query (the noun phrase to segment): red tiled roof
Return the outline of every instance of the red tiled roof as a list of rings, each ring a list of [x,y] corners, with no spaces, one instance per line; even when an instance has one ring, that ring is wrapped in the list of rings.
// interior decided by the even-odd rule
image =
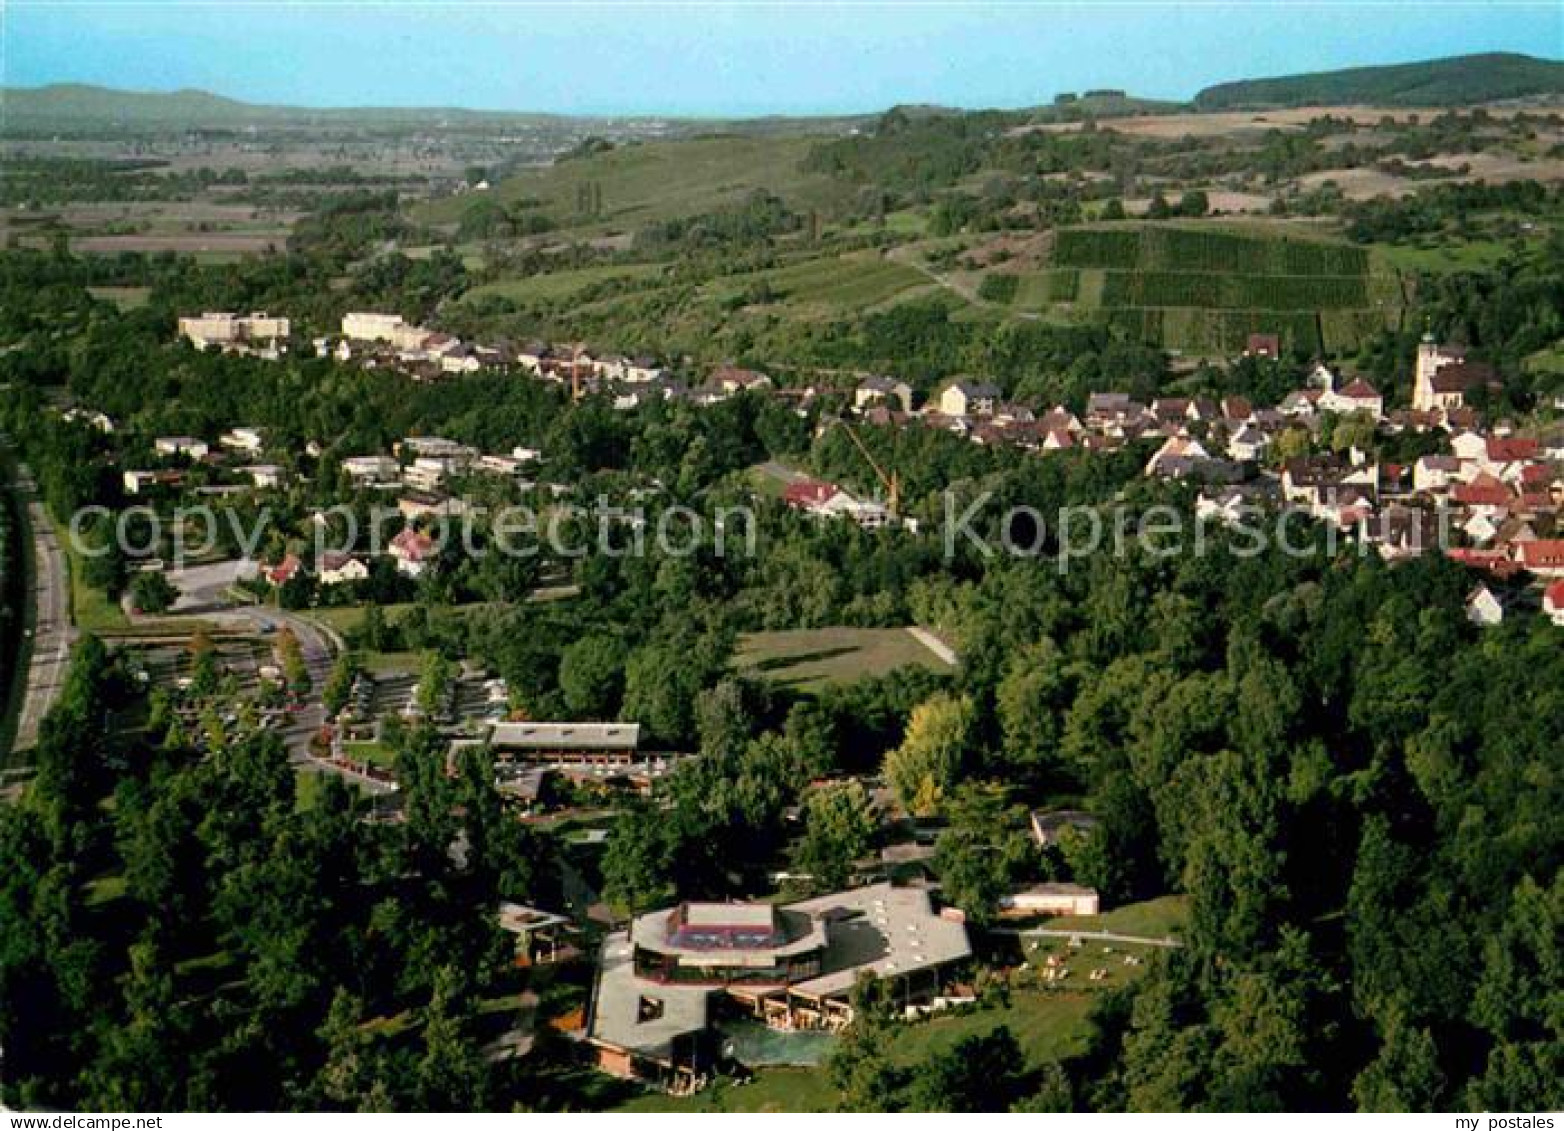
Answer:
[[[1489,460],[1495,462],[1513,462],[1529,460],[1535,458],[1539,450],[1539,443],[1534,438],[1515,437],[1489,437],[1486,442],[1486,453]]]
[[[1549,612],[1564,610],[1564,577],[1550,584],[1545,590],[1543,600],[1544,609]]]
[[[425,534],[411,527],[406,527],[394,537],[391,544],[391,553],[407,561],[420,562],[429,555],[433,549],[433,541]]]
[[[1510,502],[1513,496],[1509,488],[1491,475],[1484,473],[1478,476],[1470,483],[1457,485],[1452,492],[1453,499],[1459,504],[1470,505],[1502,506]]]
[[[1253,412],[1253,407],[1250,401],[1244,397],[1235,395],[1223,398],[1221,405],[1221,410],[1224,417],[1229,420],[1246,420]]]
[[[279,586],[285,584],[295,576],[301,567],[301,560],[295,555],[289,552],[276,565],[265,567],[265,573],[268,580],[271,584]]]
[[[1559,474],[1557,468],[1548,464],[1531,464],[1521,469],[1521,479],[1524,484],[1550,484]]]
[[[1514,545],[1515,559],[1524,569],[1564,569],[1564,539],[1539,539],[1534,541],[1521,542]]]
[[[1460,564],[1474,568],[1485,569],[1499,577],[1508,577],[1519,571],[1520,566],[1502,550],[1486,550],[1458,547],[1447,550],[1447,557]]]
[[[821,505],[838,492],[838,488],[834,485],[826,482],[806,479],[789,484],[783,491],[782,498],[786,505],[805,508]]]

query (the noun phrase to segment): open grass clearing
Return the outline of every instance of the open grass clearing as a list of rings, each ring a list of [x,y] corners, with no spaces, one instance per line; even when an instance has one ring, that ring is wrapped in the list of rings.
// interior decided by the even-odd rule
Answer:
[[[942,672],[953,670],[908,631],[900,628],[861,628],[837,626],[806,630],[788,630],[747,634],[740,638],[735,663],[741,672],[800,690],[817,690],[830,684],[851,682],[869,676],[882,675],[911,664]]]

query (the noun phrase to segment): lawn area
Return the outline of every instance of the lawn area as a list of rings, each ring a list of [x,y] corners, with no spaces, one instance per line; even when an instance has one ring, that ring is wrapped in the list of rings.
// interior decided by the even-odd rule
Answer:
[[[788,486],[792,483],[807,477],[807,474],[775,461],[750,466],[742,473],[743,481],[750,489],[767,498],[780,499]]]
[[[72,543],[67,529],[54,520],[56,539],[67,560],[72,618],[75,624],[84,631],[96,633],[126,629],[129,625],[128,619],[119,605],[108,598],[105,592],[87,585],[83,579],[82,560]]]
[[[299,614],[324,625],[347,637],[358,631],[362,625],[368,606],[355,605],[349,606],[312,608]],[[380,606],[388,625],[394,625],[406,611],[414,607],[411,602]]]
[[[793,630],[753,633],[740,637],[735,663],[741,672],[802,690],[816,690],[828,684],[849,682],[868,676],[881,675],[907,665],[917,665],[944,672],[952,669],[904,629],[828,627],[810,630]]]
[[[358,657],[363,669],[371,675],[380,676],[417,673],[421,671],[422,653],[410,651],[396,652],[361,652]]]
[[[350,759],[387,769],[394,769],[396,753],[390,746],[378,741],[359,741],[355,742],[343,742],[342,747],[344,756]]]
[[[1154,938],[1163,938],[1180,934],[1187,923],[1189,912],[1189,900],[1187,896],[1171,895],[1124,906],[1096,916],[1076,916],[1056,918],[1039,924],[1052,929],[1079,929],[1083,931],[1105,931]]]
[[[985,1034],[1004,1024],[1013,1031],[1030,1064],[1036,1067],[1082,1052],[1088,1032],[1086,1019],[1094,1000],[1088,993],[1060,993],[1032,990],[1014,992],[1009,1006],[955,1014],[894,1028],[890,1038],[889,1057],[900,1064],[919,1064],[936,1053],[947,1051],[964,1037]],[[614,1110],[629,1112],[822,1112],[834,1109],[839,1096],[821,1069],[776,1067],[758,1070],[752,1083],[736,1087],[725,1079],[692,1097],[675,1097],[659,1094],[637,1096]]]
[[[821,1070],[809,1068],[772,1068],[758,1072],[752,1082],[739,1087],[724,1079],[692,1097],[677,1097],[656,1093],[639,1096],[614,1109],[620,1112],[707,1113],[730,1112],[825,1112],[834,1110],[838,1095]]]
[[[923,1062],[935,1053],[946,1051],[964,1037],[985,1034],[1002,1025],[1010,1027],[1031,1065],[1038,1066],[1083,1052],[1087,1035],[1086,1018],[1094,1002],[1091,993],[1065,993],[1034,990],[1015,990],[1008,1006],[945,1016],[897,1028],[891,1042],[891,1059],[904,1064]]]

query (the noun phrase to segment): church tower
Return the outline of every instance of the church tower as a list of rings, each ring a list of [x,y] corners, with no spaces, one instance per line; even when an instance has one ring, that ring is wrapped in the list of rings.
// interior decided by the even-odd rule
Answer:
[[[1412,406],[1415,411],[1430,411],[1440,407],[1434,391],[1433,379],[1443,360],[1442,354],[1432,334],[1425,332],[1418,346],[1416,357]]]

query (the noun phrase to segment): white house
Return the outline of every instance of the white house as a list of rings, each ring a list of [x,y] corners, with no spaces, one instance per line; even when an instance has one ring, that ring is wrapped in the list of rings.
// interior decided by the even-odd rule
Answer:
[[[329,552],[322,555],[318,564],[318,577],[321,585],[331,586],[367,580],[370,572],[368,566],[360,559],[345,553]]]
[[[1359,377],[1340,390],[1328,389],[1321,394],[1318,405],[1322,409],[1340,414],[1363,412],[1378,420],[1383,417],[1383,397],[1374,387]]]
[[[188,436],[157,437],[154,442],[155,451],[163,455],[184,455],[193,460],[204,459],[210,451],[209,447],[204,441]]]
[[[940,389],[935,401],[938,411],[943,415],[957,417],[993,414],[1001,392],[994,384],[955,378]]]
[[[1479,464],[1486,458],[1488,441],[1486,437],[1474,431],[1467,431],[1454,436],[1451,441],[1451,448],[1456,458],[1468,463]]]
[[[1234,460],[1247,461],[1260,459],[1271,444],[1271,439],[1267,434],[1251,425],[1246,425],[1228,440],[1228,453]]]
[[[268,489],[279,488],[284,485],[286,475],[282,467],[272,464],[257,464],[239,469],[250,478],[253,486],[258,489]]]
[[[402,479],[405,485],[415,490],[427,492],[434,492],[440,489],[451,469],[450,461],[443,458],[419,456],[402,471]]]
[[[1170,436],[1148,461],[1143,472],[1149,477],[1162,474],[1177,461],[1209,460],[1211,456],[1197,438],[1185,436]]]
[[[513,455],[486,454],[480,457],[474,465],[474,470],[487,474],[505,477],[514,477],[523,474],[527,462]]]
[[[730,395],[749,390],[770,389],[773,383],[770,377],[765,374],[750,370],[732,366],[721,366],[712,372],[708,385]]]
[[[1456,456],[1440,455],[1424,455],[1417,460],[1413,468],[1413,482],[1414,490],[1420,493],[1436,493],[1446,491],[1461,469],[1461,462]]]
[[[1100,909],[1099,893],[1091,888],[1072,883],[1040,883],[1000,898],[1000,912],[1015,915],[1049,915],[1070,916],[1097,915]]]
[[[400,471],[400,466],[396,460],[388,456],[377,455],[375,456],[353,456],[344,458],[341,462],[342,471],[350,478],[360,483],[390,482],[396,479]]]
[[[234,451],[248,453],[259,452],[263,446],[262,436],[258,429],[251,427],[236,427],[220,435],[218,439],[219,446]]]
[[[1480,627],[1491,627],[1499,625],[1504,620],[1504,605],[1486,584],[1479,584],[1468,596],[1465,603],[1467,620]]]
[[[136,495],[153,486],[177,486],[184,481],[184,473],[180,471],[160,470],[125,470],[122,475],[122,482],[125,492],[130,495]]]

